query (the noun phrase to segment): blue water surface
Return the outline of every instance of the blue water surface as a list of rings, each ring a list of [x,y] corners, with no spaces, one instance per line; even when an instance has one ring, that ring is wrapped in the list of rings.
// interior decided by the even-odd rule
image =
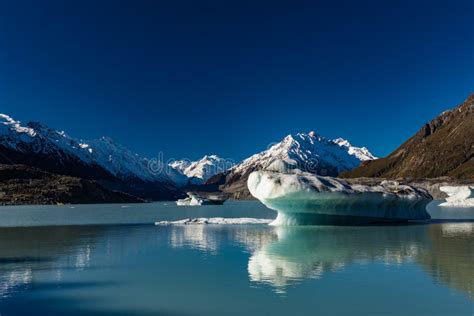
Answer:
[[[196,207],[177,207],[171,203],[127,205],[50,206],[0,207],[0,301],[0,315],[11,315],[474,315],[474,223],[463,215],[463,220],[451,221],[445,220],[423,225],[274,227],[265,225],[186,225],[154,226],[153,221],[206,216],[273,218],[276,214],[256,202],[229,202],[222,206]]]

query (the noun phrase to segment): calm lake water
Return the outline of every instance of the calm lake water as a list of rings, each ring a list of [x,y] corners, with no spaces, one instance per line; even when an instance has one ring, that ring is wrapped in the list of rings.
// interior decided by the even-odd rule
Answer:
[[[459,213],[456,221],[436,221],[430,224],[417,225],[344,227],[327,226],[297,227],[274,227],[263,225],[213,225],[153,226],[153,222],[159,220],[174,220],[192,217],[242,217],[273,218],[276,214],[256,202],[229,202],[222,206],[196,207],[176,207],[172,202],[137,205],[117,205],[0,207],[0,281],[0,312],[2,316],[19,315],[336,315],[474,315],[474,210]],[[41,227],[12,227],[46,225]],[[447,214],[438,215],[446,220]]]

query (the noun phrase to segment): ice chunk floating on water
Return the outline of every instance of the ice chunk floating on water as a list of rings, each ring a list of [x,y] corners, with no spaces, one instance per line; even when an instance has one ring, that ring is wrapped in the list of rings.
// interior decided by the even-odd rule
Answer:
[[[474,191],[473,193],[474,187],[472,186],[443,186],[439,188],[441,191],[446,193],[449,197],[446,198],[446,202],[441,203],[439,206],[442,207],[466,208],[474,208]]]
[[[376,222],[393,221],[424,220],[429,219],[430,215],[425,210],[426,206],[432,199],[427,191],[406,185],[401,185],[393,181],[384,181],[377,186],[357,185],[349,185],[346,181],[336,178],[319,176],[290,168],[282,168],[281,162],[276,162],[267,170],[253,172],[248,179],[248,187],[252,195],[268,207],[277,211],[278,215],[276,219],[272,224],[277,225],[332,224],[363,224]]]
[[[222,195],[216,195],[208,194],[207,197],[204,197],[195,192],[189,192],[187,193],[188,197],[184,199],[180,199],[175,202],[179,206],[192,206],[213,205],[222,205],[227,199],[227,197]]]
[[[268,224],[273,221],[268,219],[248,218],[228,218],[216,217],[214,218],[200,218],[186,219],[175,221],[164,221],[156,222],[155,225],[204,225],[208,224],[227,225],[233,225],[256,224]]]

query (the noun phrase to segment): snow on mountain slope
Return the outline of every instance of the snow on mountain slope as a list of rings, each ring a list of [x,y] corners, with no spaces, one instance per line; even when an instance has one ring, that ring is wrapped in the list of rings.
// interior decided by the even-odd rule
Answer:
[[[150,160],[134,153],[106,137],[90,141],[86,141],[73,138],[61,131],[57,131],[37,122],[31,122],[24,126],[19,122],[4,114],[0,114],[0,145],[25,155],[32,154],[40,154],[47,157],[56,164],[60,164],[64,161],[76,160],[85,165],[99,166],[114,176],[122,180],[138,180],[146,182],[163,182],[173,185],[183,185],[187,184],[187,178],[158,161],[153,161],[154,167],[150,169]]]
[[[0,114],[0,135],[11,134],[15,133],[15,132],[21,135],[21,134],[25,134],[25,136],[31,136],[29,137],[35,136],[35,132],[33,129],[21,126],[21,122],[13,120],[12,118],[7,115],[3,114]]]
[[[347,147],[348,151],[349,154],[354,156],[360,160],[360,161],[364,161],[377,159],[377,157],[372,154],[366,147],[357,147],[353,146],[346,140],[342,138],[338,138],[333,140],[333,142],[342,147]]]
[[[81,147],[87,150],[94,161],[107,170],[116,176],[126,179],[138,178],[140,180],[150,182],[160,181],[177,182],[178,185],[183,185],[187,183],[187,179],[170,168],[165,168],[165,166],[154,166],[153,170],[158,170],[154,168],[160,168],[160,172],[153,172],[150,167],[150,160],[140,156],[132,152],[123,146],[114,142],[110,137],[103,137],[102,138],[94,140],[81,144]],[[154,164],[161,162],[153,161]]]
[[[192,161],[184,159],[182,160],[176,160],[169,163],[169,166],[174,169],[180,173],[184,175],[186,173],[184,173],[187,167],[188,168],[192,163]]]
[[[267,150],[248,158],[230,170],[233,173],[245,173],[258,169],[262,169],[268,166],[276,160],[282,160],[291,164],[302,170],[325,175],[337,175],[339,172],[352,169],[356,167],[363,161],[375,158],[366,148],[360,148],[351,146],[349,142],[341,139],[335,140],[330,140],[318,135],[314,132],[309,133],[301,133],[286,136],[282,141],[274,145]]]
[[[181,160],[174,161],[169,164],[170,166],[189,178],[195,179],[199,180],[196,182],[203,182],[207,180],[211,177],[217,174],[225,171],[232,167],[234,164],[232,161],[222,158],[216,155],[207,155],[197,161]]]

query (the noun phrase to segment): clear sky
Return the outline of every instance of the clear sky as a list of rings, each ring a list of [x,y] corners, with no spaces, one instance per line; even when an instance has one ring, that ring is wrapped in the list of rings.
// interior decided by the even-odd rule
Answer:
[[[379,156],[388,154],[415,132],[426,122],[448,108],[456,106],[474,91],[474,1],[364,1],[158,1],[16,1],[0,2],[0,111],[23,121],[36,120],[67,132],[72,136],[87,139],[106,135],[140,153],[152,157],[162,150],[167,158],[194,158],[213,153],[238,160],[263,149],[290,133],[314,130],[327,138],[345,137],[355,145],[366,146]]]

